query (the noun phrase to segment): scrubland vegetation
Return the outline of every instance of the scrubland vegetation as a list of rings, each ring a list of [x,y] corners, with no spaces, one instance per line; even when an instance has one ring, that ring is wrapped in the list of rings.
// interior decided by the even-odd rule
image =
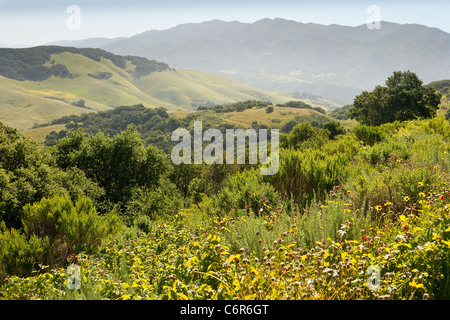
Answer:
[[[162,108],[151,110],[136,105],[93,115],[61,119],[52,124],[65,124],[66,130],[48,135],[45,146],[19,134],[11,127],[0,124],[0,299],[272,299],[340,299],[433,300],[450,298],[450,155],[450,121],[444,116],[431,115],[430,119],[394,120],[378,126],[358,125],[347,131],[338,120],[312,125],[309,121],[299,121],[280,137],[280,169],[274,176],[261,176],[258,165],[174,165],[170,160],[170,143],[166,135],[179,126],[187,126],[200,115],[205,129],[218,125],[215,110],[204,110],[179,118],[172,118]],[[80,287],[72,288],[66,286],[72,279],[68,265],[80,266]],[[268,105],[262,102],[257,105],[265,115]],[[247,106],[248,101],[231,107]]]
[[[34,142],[5,126],[1,127],[1,207],[2,219],[0,265],[1,299],[417,299],[448,299],[450,291],[449,277],[450,217],[449,208],[450,124],[444,117],[432,119],[390,123],[377,127],[357,127],[353,132],[339,135],[330,140],[319,135],[307,136],[301,145],[286,145],[280,152],[280,170],[275,176],[262,176],[253,166],[187,165],[173,166],[164,153],[143,143],[137,132],[130,129],[110,138],[102,134],[84,135],[78,131],[42,151]],[[68,289],[66,269],[71,262],[82,267],[81,289]],[[370,266],[380,267],[380,282],[377,291],[368,287]]]

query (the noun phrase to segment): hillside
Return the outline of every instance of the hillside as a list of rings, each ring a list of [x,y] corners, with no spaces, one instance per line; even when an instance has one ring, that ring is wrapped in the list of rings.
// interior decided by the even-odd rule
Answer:
[[[194,121],[202,121],[204,127],[213,127],[222,130],[234,128],[241,128],[245,130],[252,128],[267,128],[278,129],[283,133],[288,133],[297,123],[308,122],[318,127],[334,119],[324,113],[323,109],[299,102],[292,102],[285,104],[273,105],[268,102],[249,100],[225,106],[220,105],[208,108],[202,107],[198,111],[188,110],[177,111],[160,108],[150,109],[142,105],[122,106],[112,109],[95,113],[85,113],[81,115],[75,115],[65,116],[34,128],[21,131],[22,134],[47,145],[54,145],[57,140],[66,136],[69,130],[75,130],[81,127],[85,133],[94,134],[100,131],[112,137],[127,129],[131,125],[139,132],[145,143],[153,145],[169,153],[171,145],[170,136],[174,130],[181,127],[192,130]],[[272,107],[273,111],[268,113],[266,107]]]
[[[102,48],[117,54],[136,55],[164,61],[176,68],[192,68],[223,75],[267,91],[302,91],[340,100],[344,103],[351,103],[354,96],[364,90],[373,90],[375,85],[380,84],[395,70],[410,70],[417,73],[426,83],[441,79],[448,78],[450,65],[450,34],[437,29],[415,24],[397,24],[383,21],[379,30],[369,30],[365,24],[357,27],[334,25],[307,24],[283,19],[264,19],[253,23],[227,22],[215,20],[202,23],[186,24],[162,31],[147,31],[129,38],[99,42],[95,43]],[[93,42],[78,42],[73,45],[89,45]]]
[[[227,78],[194,70],[176,70],[163,63],[132,56],[120,56],[98,49],[80,49],[68,47],[46,46],[26,49],[0,49],[0,121],[22,130],[31,128],[35,124],[41,124],[71,114],[79,115],[86,112],[106,110],[122,105],[142,104],[148,107],[164,107],[172,110],[193,109],[200,105],[226,104],[249,99],[258,99],[282,103],[293,99],[287,95],[265,92]]]

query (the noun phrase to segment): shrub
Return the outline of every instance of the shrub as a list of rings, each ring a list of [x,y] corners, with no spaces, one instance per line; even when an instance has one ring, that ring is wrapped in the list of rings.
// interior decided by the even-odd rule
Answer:
[[[335,139],[336,136],[345,134],[346,133],[346,129],[344,128],[340,122],[334,121],[332,121],[325,124],[324,124],[322,128],[328,130],[329,132],[329,139]]]
[[[48,237],[40,238],[33,234],[29,239],[28,238],[15,229],[8,229],[3,232],[0,232],[0,281],[4,279],[7,276],[11,275],[30,276],[39,261],[43,261],[45,256],[49,254],[50,247]]]
[[[194,178],[190,183],[188,189],[188,194],[191,198],[194,203],[198,203],[202,201],[202,197],[206,195],[208,186],[206,180],[202,178]]]
[[[354,133],[358,139],[358,140],[363,142],[364,144],[372,146],[376,143],[382,141],[382,140],[384,136],[382,130],[378,127],[374,127],[365,125],[361,125],[354,128]]]
[[[135,188],[126,210],[129,217],[133,218],[143,215],[148,217],[153,220],[158,217],[171,216],[176,214],[183,205],[183,199],[175,184],[166,179],[161,179],[160,185],[156,188],[152,189],[148,188]]]
[[[266,213],[277,204],[279,198],[278,194],[270,184],[263,182],[262,177],[257,170],[251,169],[233,175],[228,178],[223,188],[213,197],[215,205],[219,210],[221,214],[233,214],[238,215],[243,212],[248,213],[252,212],[259,215]]]
[[[326,194],[339,184],[347,175],[348,159],[344,156],[338,154],[332,155],[327,155],[318,150],[308,150],[308,152],[303,152],[299,150],[286,149],[282,149],[280,153],[280,167],[278,173],[272,176],[268,176],[264,178],[272,184],[282,197],[287,198],[292,198],[296,204],[305,207],[315,197],[319,200],[323,200]]]
[[[65,196],[55,196],[49,199],[43,198],[39,203],[31,204],[27,204],[24,208],[24,217],[22,221],[26,235],[32,237],[47,238],[51,251],[51,255],[47,256],[44,262],[51,265],[64,263],[71,254],[80,252],[93,253],[101,243],[102,239],[109,234],[114,233],[118,225],[118,220],[115,216],[110,215],[105,218],[98,216],[92,201],[86,197],[81,197],[74,205],[66,194]]]
[[[330,131],[319,128],[314,127],[308,122],[304,122],[294,126],[294,127],[290,133],[282,136],[280,142],[281,147],[287,148],[291,147],[296,149],[319,148],[325,144],[328,140],[330,133]]]

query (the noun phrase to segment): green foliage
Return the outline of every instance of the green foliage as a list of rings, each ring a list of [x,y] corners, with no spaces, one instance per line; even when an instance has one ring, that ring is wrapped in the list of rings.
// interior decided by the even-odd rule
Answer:
[[[101,72],[94,74],[88,73],[88,76],[94,78],[94,79],[107,80],[113,76],[113,74],[109,72]]]
[[[439,117],[426,122],[424,125],[425,130],[430,133],[442,136],[447,142],[450,141],[450,124],[449,119],[444,119],[443,117]]]
[[[207,194],[208,190],[208,183],[204,178],[200,178],[196,177],[197,178],[192,179],[188,187],[188,189],[187,193],[194,203],[198,203],[201,202],[202,198]]]
[[[167,70],[170,70],[170,68],[167,64],[163,63],[160,63],[154,60],[149,60],[145,58],[141,57],[127,56],[124,58],[128,60],[134,65],[135,65],[135,69],[133,73],[131,74],[133,75],[137,78],[144,77],[154,72],[159,72]]]
[[[298,115],[294,117],[295,118],[288,121],[280,128],[280,132],[284,133],[288,133],[292,131],[295,126],[302,123],[308,123],[312,126],[318,128],[322,127],[324,124],[330,122],[329,118],[324,115],[319,114],[315,113],[313,113],[307,116],[302,116]]]
[[[36,143],[20,135],[14,130],[0,123],[0,220],[5,222],[8,227],[21,228],[21,220],[23,212],[22,208],[25,204],[39,201],[42,197],[49,197],[58,194],[69,193],[73,200],[81,196],[88,196],[95,200],[99,199],[103,192],[94,182],[87,178],[83,172],[75,168],[68,170],[62,170],[56,167],[51,156],[46,153],[41,153]]]
[[[251,212],[257,215],[264,215],[273,207],[277,204],[279,197],[276,191],[270,184],[263,182],[262,177],[257,170],[251,169],[231,175],[226,181],[224,187],[218,191],[214,198],[215,207],[217,207],[220,215],[226,215],[230,214],[235,215],[249,214]]]
[[[359,125],[361,126],[358,126],[353,129],[354,133],[359,141],[361,141],[365,144],[371,146],[372,146],[378,142],[382,141],[384,135],[382,131],[379,127],[376,127],[364,125]]]
[[[342,135],[346,133],[346,129],[344,128],[340,122],[334,121],[330,121],[322,126],[322,129],[328,130],[329,132],[329,139],[335,139],[337,135]]]
[[[149,151],[132,129],[111,138],[101,134],[86,136],[80,131],[60,141],[57,146],[40,151],[10,128],[2,126],[0,132],[3,153],[0,164],[0,207],[3,216],[18,203],[29,203],[35,197],[50,193],[60,194],[69,188],[70,195],[49,197],[28,205],[19,217],[23,221],[16,230],[6,223],[0,223],[0,276],[3,280],[0,289],[0,299],[352,299],[448,299],[450,295],[449,279],[450,217],[449,172],[450,168],[449,123],[443,116],[432,119],[388,123],[379,127],[359,126],[354,132],[329,138],[330,130],[317,131],[325,136],[320,148],[308,149],[281,148],[280,153],[280,169],[275,176],[261,176],[258,167],[227,165],[169,166],[158,152]],[[98,216],[92,201],[82,195],[99,191],[98,184],[106,190],[103,198],[130,224],[114,237],[106,237],[112,230],[105,231],[118,223],[116,215]],[[67,253],[82,250],[97,255],[81,253],[70,258],[82,268],[82,289],[70,290],[65,287],[65,265],[60,265]],[[315,138],[315,126],[303,125],[294,131],[300,144]],[[380,285],[375,291],[368,288],[369,268],[375,266],[380,270]],[[40,263],[56,263],[54,268],[43,267],[34,274]],[[113,187],[106,185],[105,176],[117,182]],[[124,170],[123,175],[114,171],[114,166]]]
[[[426,85],[435,89],[440,93],[443,95],[449,95],[450,93],[450,80],[443,80],[439,81],[434,81]]]
[[[45,256],[47,256],[50,250],[48,238],[39,238],[33,234],[29,239],[28,238],[15,229],[8,229],[3,232],[0,232],[0,280],[4,280],[8,276],[15,275],[26,276],[30,276],[35,269],[38,261],[43,261]]]
[[[350,109],[354,106],[352,105],[347,105],[340,108],[334,110],[329,113],[329,115],[338,120],[347,120],[351,118],[350,115]]]
[[[366,225],[370,220],[361,218],[357,209],[349,205],[347,196],[339,194],[314,211],[303,213],[279,214],[272,210],[272,219],[256,216],[202,220],[196,225],[190,222],[195,219],[196,210],[184,210],[171,219],[146,223],[147,233],[134,233],[134,238],[114,238],[105,243],[97,256],[77,255],[77,263],[82,269],[81,290],[69,292],[63,284],[66,280],[65,269],[56,268],[30,278],[11,277],[2,285],[0,297],[4,299],[147,299],[200,300],[232,299],[345,300],[363,299],[368,300],[445,300],[450,297],[449,272],[450,225],[447,193],[435,195],[416,204],[424,210],[419,214],[401,214],[392,220],[385,220],[381,225]],[[377,267],[379,271],[379,287],[369,289],[370,267]],[[298,245],[297,241],[303,240],[311,244]],[[334,233],[336,238],[322,238]],[[314,235],[307,235],[308,230],[314,231]]]
[[[105,191],[104,199],[116,203],[126,204],[131,197],[134,187],[153,187],[158,185],[159,179],[168,169],[168,162],[159,150],[151,146],[145,147],[136,130],[129,129],[111,138],[107,137],[102,133],[90,136],[85,136],[82,131],[74,131],[70,136],[59,141],[54,152],[57,165],[64,170],[75,167],[84,171],[87,177],[99,184]]]
[[[284,198],[292,198],[296,204],[303,208],[310,204],[313,199],[323,200],[328,192],[329,192],[343,180],[348,176],[348,160],[347,156],[338,154],[328,155],[321,151],[317,150],[307,150],[281,149],[280,154],[280,167],[278,173],[272,176],[266,178]]]
[[[49,125],[60,124],[66,124],[66,130],[63,130],[58,133],[52,133],[46,137],[45,145],[50,146],[55,145],[59,139],[66,137],[68,130],[75,130],[81,127],[86,134],[95,134],[101,131],[107,136],[112,137],[126,130],[132,124],[137,132],[138,131],[145,143],[154,145],[167,152],[169,151],[171,133],[181,125],[174,119],[170,119],[165,109],[161,108],[152,109],[144,107],[143,105],[136,105],[134,106],[123,106],[102,112],[94,113],[89,113],[78,116],[68,116],[52,121]]]
[[[378,86],[371,92],[364,91],[363,93],[355,98],[353,106],[350,110],[351,118],[356,120],[363,124],[375,126],[390,122],[410,120],[420,118],[431,118],[435,116],[441,100],[441,94],[436,91],[433,87],[424,86],[422,81],[413,73],[408,71],[404,72],[396,71],[392,76],[387,79],[385,87]]]
[[[51,66],[52,75],[56,77],[65,78],[67,78],[70,74],[66,66],[61,64],[55,64]]]
[[[271,102],[260,101],[254,100],[249,100],[245,101],[242,101],[234,103],[228,105],[224,105],[202,106],[197,109],[199,110],[206,110],[211,109],[215,112],[218,113],[241,112],[247,109],[251,109],[254,108],[259,109],[264,108],[273,107]]]
[[[74,205],[67,195],[63,196],[55,196],[49,199],[43,198],[40,202],[24,205],[23,233],[13,228],[0,232],[0,280],[12,275],[29,276],[37,270],[38,265],[55,266],[64,265],[70,256],[81,252],[94,253],[105,237],[116,233],[120,225],[118,217],[113,214],[102,217],[98,216],[92,201],[87,197],[80,198]]]
[[[80,100],[73,102],[72,105],[75,106],[82,108],[87,108],[85,104],[85,100],[81,99]]]
[[[319,148],[328,141],[330,135],[330,131],[324,129],[313,127],[309,122],[305,122],[296,125],[289,134],[281,136],[280,142],[280,146],[284,148],[305,149],[311,148],[314,149]]]
[[[312,106],[301,101],[290,101],[284,104],[279,104],[276,106],[281,107],[285,107],[303,109],[308,109],[317,111],[320,113],[324,114],[326,113],[325,110],[319,107],[312,107]]]
[[[127,216],[133,219],[133,218],[141,216],[146,216],[153,220],[159,217],[163,217],[174,216],[183,206],[183,198],[176,187],[176,185],[166,179],[162,179],[156,188],[135,188],[127,206]]]
[[[274,110],[274,108],[270,106],[266,108],[266,113],[272,113]]]
[[[32,204],[27,204],[24,208],[24,215],[23,222],[25,234],[29,236],[33,235],[43,239],[47,239],[52,254],[46,257],[43,263],[51,265],[64,263],[71,254],[80,252],[93,253],[100,244],[102,239],[107,235],[113,233],[117,227],[118,221],[115,217],[111,216],[106,220],[98,215],[92,201],[88,198],[80,198],[74,205],[67,195],[65,196],[56,196],[49,199],[44,198],[38,203]]]

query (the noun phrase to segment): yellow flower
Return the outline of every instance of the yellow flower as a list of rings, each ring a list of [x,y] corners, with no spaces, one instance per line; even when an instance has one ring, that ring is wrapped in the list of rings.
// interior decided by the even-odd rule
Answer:
[[[423,182],[418,182],[418,186],[420,187],[423,186]]]
[[[402,199],[405,201],[409,201],[410,199],[410,197],[408,196],[406,196]]]
[[[351,194],[353,192],[351,190],[347,190],[347,194]]]
[[[422,284],[418,284],[414,281],[413,281],[409,283],[410,286],[415,288],[417,289],[422,288],[420,289],[424,289],[424,285]]]
[[[418,196],[419,194],[419,197],[424,198],[425,198],[425,194],[423,192],[419,192]]]
[[[379,211],[383,208],[379,205],[378,205],[374,207],[376,208],[375,209],[378,211]]]
[[[394,204],[391,202],[387,202],[383,205],[385,206],[389,206]]]

